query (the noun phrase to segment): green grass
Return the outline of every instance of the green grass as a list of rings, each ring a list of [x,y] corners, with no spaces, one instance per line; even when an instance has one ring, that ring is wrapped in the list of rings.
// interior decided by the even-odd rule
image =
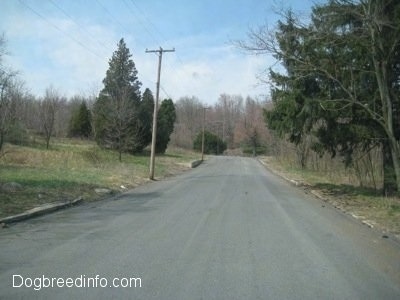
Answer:
[[[34,146],[26,147],[6,145],[6,153],[0,160],[0,187],[5,183],[12,182],[18,183],[23,186],[20,190],[12,191],[0,190],[0,217],[16,214],[44,203],[72,200],[80,196],[89,201],[100,198],[93,189],[100,187],[110,189],[116,193],[125,190],[122,186],[126,188],[133,188],[148,181],[149,163],[149,154],[135,155],[123,154],[122,162],[119,162],[118,155],[115,151],[101,149],[93,142],[73,139],[61,139],[53,140],[50,150],[46,150],[42,142],[36,138]],[[188,168],[189,162],[197,158],[195,153],[178,149],[171,149],[164,155],[156,157],[156,178],[160,178],[174,174]]]

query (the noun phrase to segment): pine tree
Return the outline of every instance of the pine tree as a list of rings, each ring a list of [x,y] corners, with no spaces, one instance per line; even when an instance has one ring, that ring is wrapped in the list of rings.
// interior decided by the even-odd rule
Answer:
[[[144,148],[150,144],[152,137],[152,127],[154,104],[154,98],[152,93],[150,89],[146,88],[142,96],[142,99],[139,106],[136,130],[136,135],[135,139],[137,142],[135,147],[134,152],[142,152]]]
[[[90,138],[92,131],[90,110],[88,109],[85,101],[82,101],[81,105],[80,105],[78,110],[72,115],[70,122],[69,132],[69,136],[74,137]]]
[[[122,38],[118,45],[118,49],[114,52],[109,62],[109,68],[103,81],[104,87],[96,101],[94,108],[94,121],[96,134],[95,138],[100,146],[117,150],[119,154],[120,162],[123,152],[136,152],[138,143],[137,124],[138,112],[141,98],[140,89],[141,84],[137,76],[137,71],[128,48]]]
[[[167,147],[170,140],[170,135],[172,134],[176,117],[175,107],[173,101],[170,99],[166,99],[162,101],[159,109],[157,119],[157,130],[156,149],[156,153],[165,153]]]

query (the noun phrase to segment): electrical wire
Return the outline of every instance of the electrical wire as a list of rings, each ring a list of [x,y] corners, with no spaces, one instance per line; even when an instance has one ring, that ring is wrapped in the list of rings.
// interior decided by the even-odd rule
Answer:
[[[150,26],[154,28],[154,32],[160,37],[164,44],[168,41],[165,37],[157,27],[150,19],[147,15],[146,12],[137,5],[134,0],[130,0],[130,1],[135,7],[138,11],[138,12],[147,22]],[[159,39],[153,34],[151,32],[149,28],[140,21],[140,24],[141,22],[143,28],[148,32],[151,37],[156,43],[161,44]],[[179,55],[180,54],[175,53],[175,58],[182,68],[186,67],[185,66]],[[123,0],[125,4],[129,9],[132,15],[135,17],[135,15],[134,10],[130,7],[126,1],[127,0]],[[169,61],[166,61],[166,65],[167,69],[172,70],[177,69],[173,67]],[[177,74],[178,78],[179,76],[180,82],[184,82],[184,80],[178,72]],[[168,96],[166,97],[171,98],[165,90],[162,91]],[[200,88],[196,87],[194,88],[198,89]]]
[[[84,30],[88,35],[90,37],[103,47],[106,47],[108,50],[113,51],[112,49],[100,41],[99,41],[90,34],[84,27],[79,25],[73,18],[52,0],[47,0],[49,1],[56,7],[60,10],[80,28]],[[119,27],[125,31],[128,31],[122,23],[116,18],[114,16],[107,7],[104,6],[100,1],[96,0],[96,1],[99,5],[108,15],[111,19],[111,21],[115,22]],[[155,84],[155,82],[143,76],[141,76],[144,80],[152,84]]]
[[[124,32],[129,32],[131,31],[127,28],[115,17],[114,16],[107,7],[102,4],[99,0],[96,0],[96,2],[108,15],[111,21],[118,25]],[[154,80],[151,80],[146,77],[142,76],[141,77],[141,78],[150,83],[154,85],[156,84]],[[139,43],[144,48],[145,48],[143,44]]]
[[[22,0],[19,0],[20,3],[42,19],[56,29],[62,33],[70,39],[80,46],[85,49],[92,54],[103,61],[105,59],[90,49],[84,44],[71,35],[66,32],[56,25],[50,21],[45,17]]]
[[[73,22],[74,22],[77,27],[81,30],[85,32],[93,41],[97,42],[98,45],[105,48],[110,51],[114,51],[107,44],[99,40],[94,36],[87,30],[86,30],[84,26],[81,25],[71,16],[61,7],[54,1],[52,0],[48,0],[49,2],[59,10],[68,18]]]
[[[150,36],[155,40],[156,40],[155,36],[152,33],[147,27],[140,19],[141,18],[137,18],[137,19],[141,25]],[[126,1],[127,0],[123,0],[123,1],[125,5],[128,9],[132,15],[132,16],[136,17],[134,16],[136,15],[134,10],[130,7]]]

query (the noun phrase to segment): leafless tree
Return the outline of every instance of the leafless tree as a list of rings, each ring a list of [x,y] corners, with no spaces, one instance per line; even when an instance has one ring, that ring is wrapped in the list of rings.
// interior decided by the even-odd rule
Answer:
[[[5,39],[3,34],[0,37],[0,151],[2,151],[6,135],[10,129],[11,121],[11,107],[12,105],[11,92],[14,80],[15,80],[15,73],[6,70],[2,63],[2,59],[6,52],[5,49]]]
[[[253,155],[256,155],[256,151],[258,146],[266,145],[269,138],[269,134],[264,121],[263,116],[263,110],[266,103],[250,97],[247,97],[245,102],[244,109],[239,122],[237,124],[235,130],[235,142],[241,144],[246,144],[252,147]]]
[[[4,144],[5,138],[10,128],[11,124],[11,114],[12,104],[11,93],[10,95],[11,90],[12,82],[14,78],[13,74],[9,74],[4,71],[0,70],[0,152],[2,149]]]
[[[227,143],[228,148],[233,149],[239,145],[235,143],[234,136],[235,128],[239,122],[240,119],[243,112],[243,98],[241,95],[237,95],[221,94],[219,98],[217,103],[214,108],[215,113],[214,115],[215,121],[223,121],[223,135],[222,139]]]
[[[202,110],[204,106],[197,97],[181,97],[177,102],[175,106],[176,108],[176,121],[173,134],[171,136],[171,144],[177,146],[190,149],[193,147],[193,142],[197,134],[201,131],[203,119],[203,112]]]
[[[56,114],[60,103],[62,99],[57,90],[52,87],[46,88],[45,96],[40,102],[40,112],[39,110],[40,116],[41,128],[46,140],[46,148],[49,149],[50,141],[51,137],[53,134]]]

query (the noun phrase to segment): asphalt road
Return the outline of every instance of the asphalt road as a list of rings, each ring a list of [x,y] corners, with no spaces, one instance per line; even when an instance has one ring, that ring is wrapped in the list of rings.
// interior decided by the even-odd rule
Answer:
[[[198,168],[176,177],[142,186],[118,198],[90,203],[17,224],[0,231],[0,299],[306,299],[400,299],[400,245],[372,230],[316,199],[268,172],[257,160],[246,158],[221,157],[211,158]],[[131,287],[111,287],[113,282],[117,285],[128,285],[128,278],[136,278]],[[85,288],[70,285],[72,280],[75,285],[92,285]],[[54,287],[45,287],[51,279]]]

